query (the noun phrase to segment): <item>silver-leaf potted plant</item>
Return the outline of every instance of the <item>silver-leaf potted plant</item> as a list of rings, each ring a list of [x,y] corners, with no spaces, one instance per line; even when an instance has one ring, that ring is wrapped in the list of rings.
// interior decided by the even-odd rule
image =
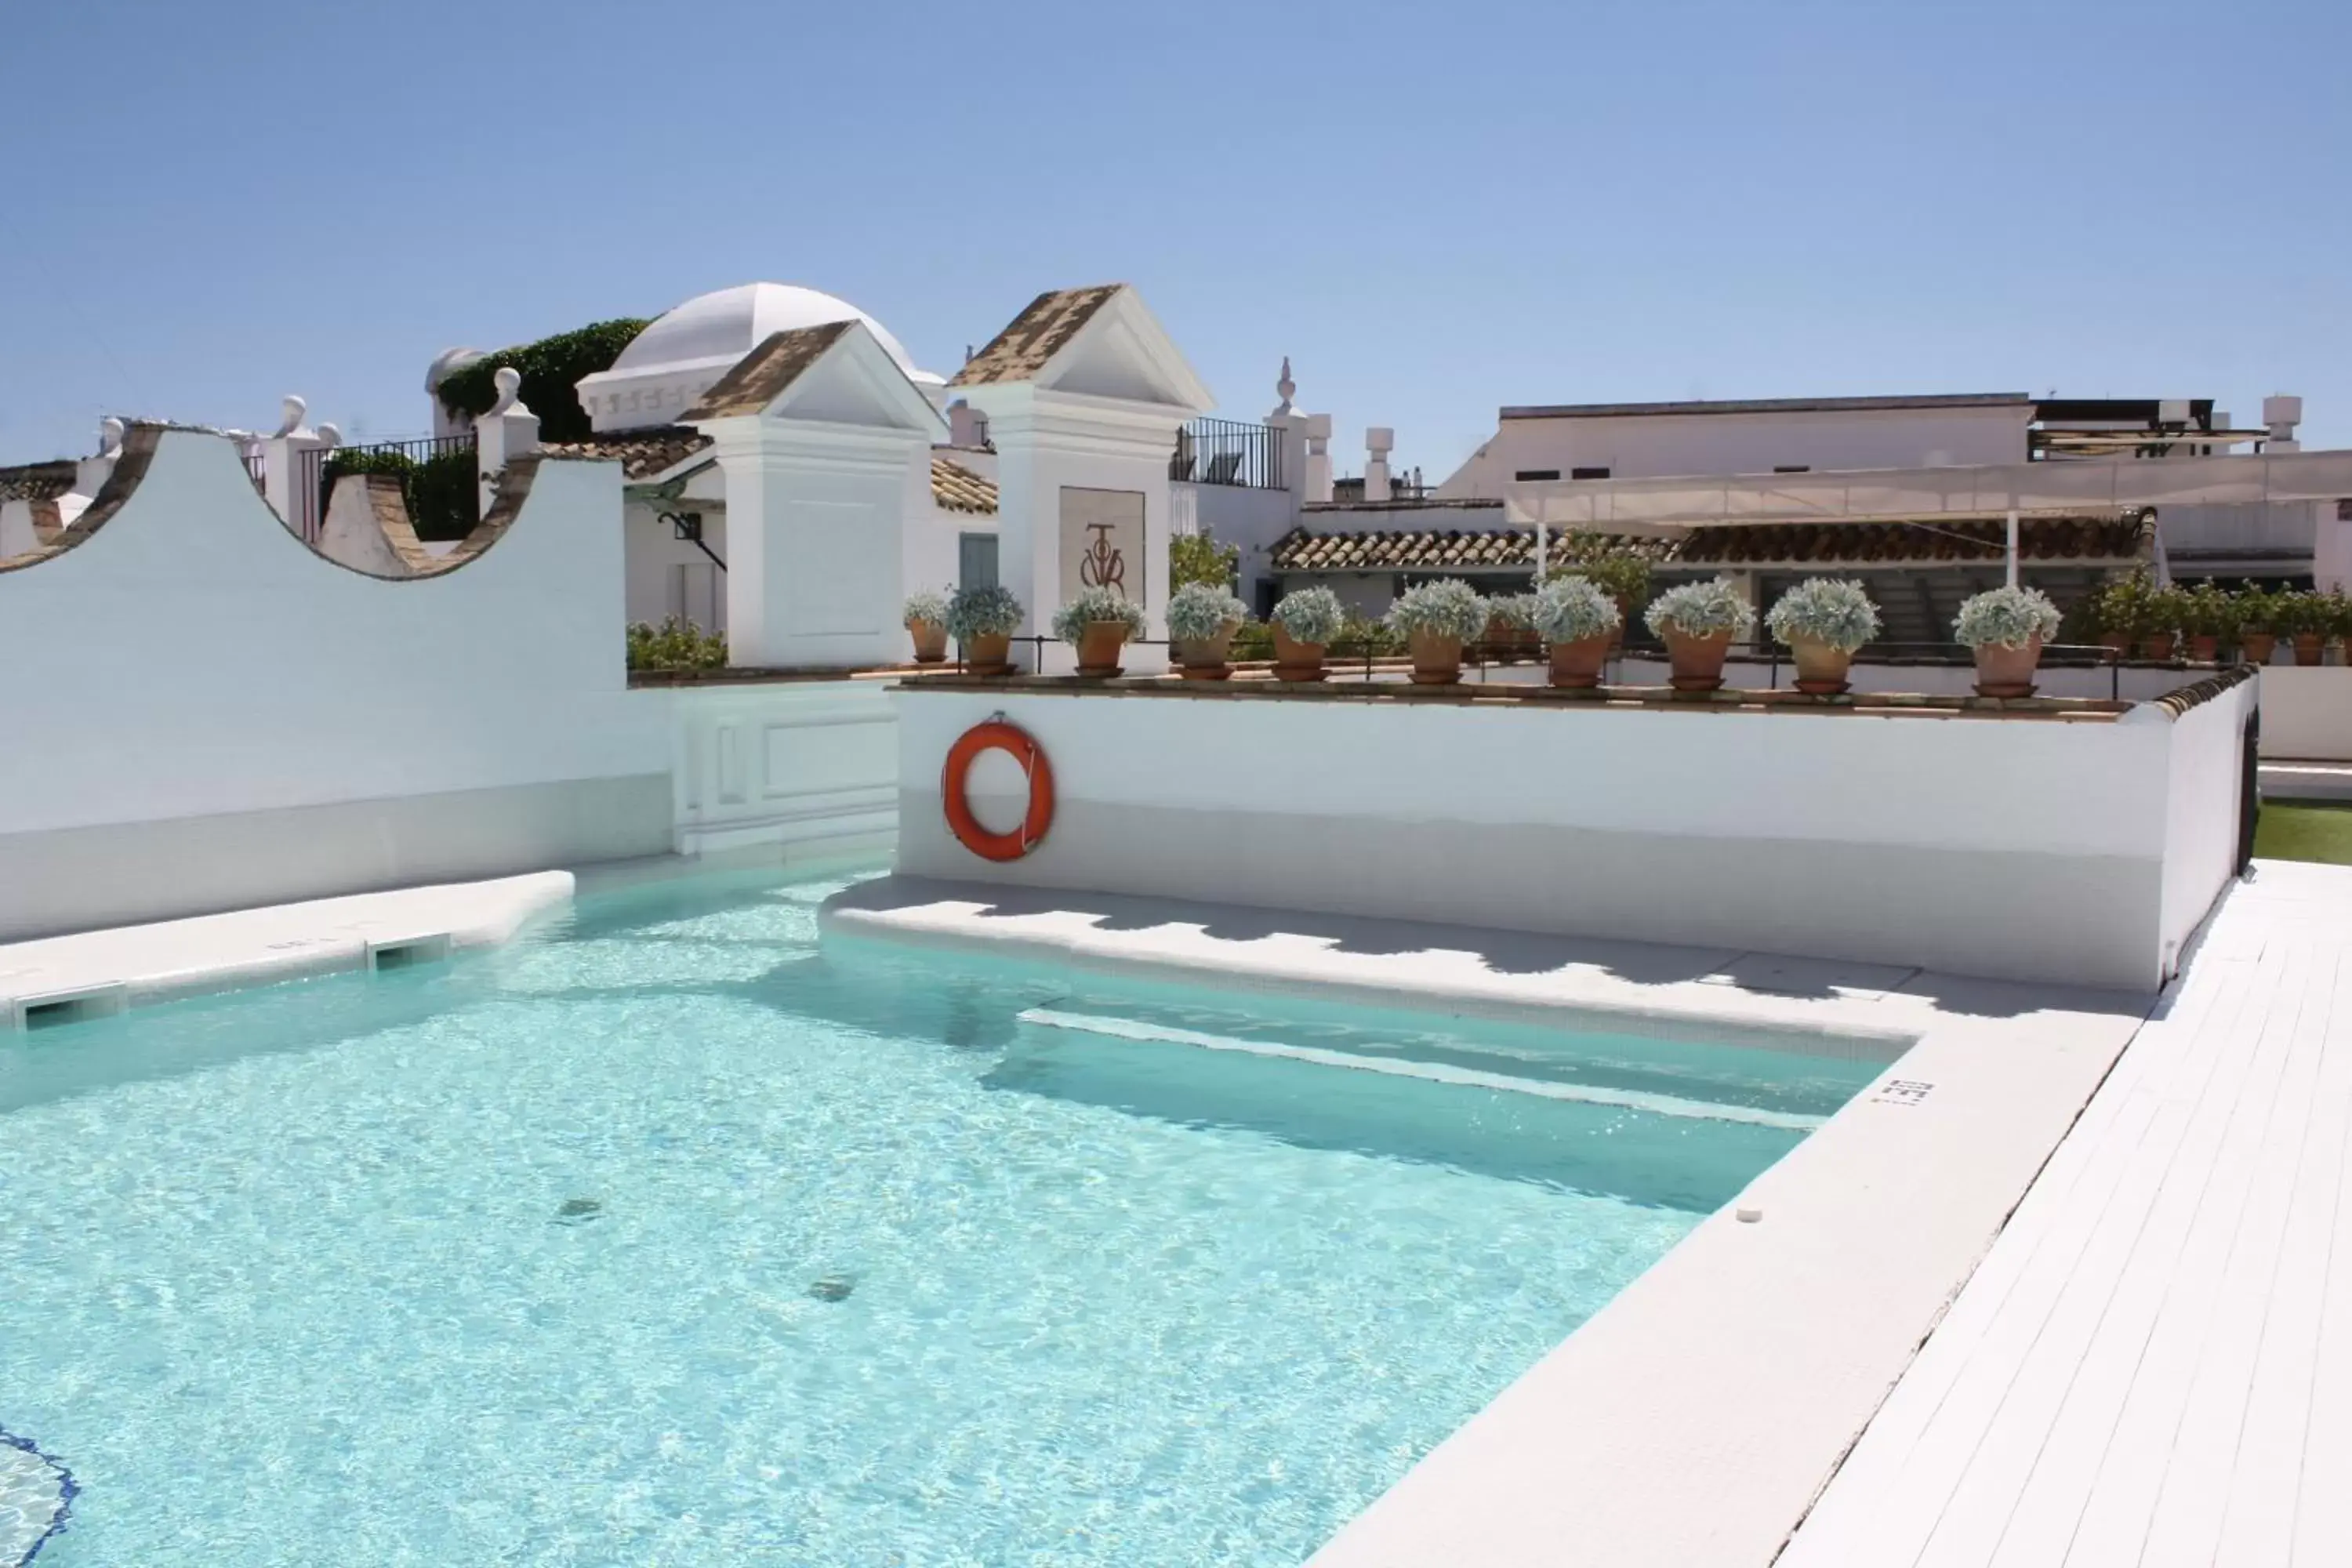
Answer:
[[[1740,585],[1726,576],[1708,581],[1682,584],[1661,594],[1649,605],[1644,621],[1667,645],[1672,668],[1670,683],[1676,691],[1698,693],[1717,690],[1723,684],[1723,669],[1731,644],[1751,634],[1756,617]]]
[[[1345,626],[1345,611],[1336,594],[1328,587],[1317,586],[1289,592],[1276,605],[1269,618],[1272,626],[1275,653],[1274,678],[1278,680],[1312,682],[1325,680],[1324,658],[1327,647]]]
[[[946,595],[929,589],[910,594],[902,607],[902,624],[911,636],[918,664],[944,663],[949,634],[947,623],[949,602]]]
[[[1417,685],[1452,684],[1459,680],[1464,644],[1478,637],[1488,625],[1488,602],[1466,583],[1457,579],[1440,579],[1411,587],[1391,605],[1385,618],[1390,627],[1406,637],[1412,660],[1411,679]]]
[[[1175,591],[1166,610],[1169,631],[1185,679],[1224,679],[1231,676],[1230,652],[1234,634],[1249,618],[1246,604],[1219,584],[1192,583]]]
[[[959,644],[969,673],[992,676],[1011,673],[1009,651],[1011,635],[1018,629],[1024,614],[1024,606],[1009,590],[1000,585],[959,589],[950,600],[946,614],[946,627]]]
[[[1622,626],[1622,616],[1616,600],[1592,581],[1580,575],[1554,578],[1535,595],[1531,618],[1534,628],[1549,644],[1550,686],[1566,689],[1591,689],[1598,686],[1612,643]]]
[[[1876,607],[1861,582],[1811,577],[1780,596],[1765,617],[1771,637],[1791,649],[1796,667],[1795,685],[1799,691],[1815,695],[1837,695],[1850,689],[1849,671],[1853,653],[1881,634],[1881,620]]]
[[[1147,622],[1141,607],[1113,588],[1094,586],[1084,589],[1056,613],[1052,626],[1055,636],[1076,648],[1078,676],[1107,679],[1123,673],[1119,655],[1125,643],[1143,633]]]
[[[1986,698],[2022,698],[2033,695],[2035,672],[2043,644],[2057,634],[2063,616],[2056,605],[2039,589],[2005,585],[1972,596],[1963,602],[1954,622],[1956,638],[1974,651],[1977,673],[1976,692]]]

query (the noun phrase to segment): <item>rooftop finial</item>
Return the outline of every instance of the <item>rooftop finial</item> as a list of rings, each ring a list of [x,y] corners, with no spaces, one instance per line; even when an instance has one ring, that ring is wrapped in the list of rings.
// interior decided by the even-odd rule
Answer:
[[[278,437],[291,436],[300,429],[307,414],[307,403],[301,396],[289,395],[283,399],[280,426],[275,434]]]
[[[509,365],[499,367],[494,374],[493,380],[498,400],[488,413],[493,416],[503,415],[516,409],[521,383],[520,372]]]
[[[1283,410],[1287,411],[1292,407],[1292,403],[1297,388],[1293,376],[1290,359],[1286,353],[1283,357],[1276,388]]]
[[[103,458],[119,457],[128,428],[123,419],[110,416],[103,419],[100,426],[101,440],[100,456]]]

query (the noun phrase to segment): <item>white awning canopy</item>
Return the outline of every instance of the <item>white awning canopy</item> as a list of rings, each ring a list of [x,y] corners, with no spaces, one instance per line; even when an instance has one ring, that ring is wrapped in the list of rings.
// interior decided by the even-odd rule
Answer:
[[[2060,460],[1995,466],[1838,471],[1743,476],[1514,482],[1505,489],[1506,517],[1512,524],[1622,533],[1674,533],[1691,527],[1778,523],[1878,522],[2093,515],[2188,504],[2252,504],[2352,499],[2352,450],[2149,459]]]

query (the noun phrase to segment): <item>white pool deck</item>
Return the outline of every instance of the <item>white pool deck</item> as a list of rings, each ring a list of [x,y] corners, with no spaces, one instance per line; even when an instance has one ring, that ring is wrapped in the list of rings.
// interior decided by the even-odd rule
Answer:
[[[1511,1568],[1583,1563],[1685,1568],[2099,1568],[2194,1563],[2304,1568],[2352,1562],[2352,869],[2265,862],[2228,893],[2181,978],[2142,1026],[2149,1001],[1714,950],[1663,948],[1048,894],[874,882],[828,910],[828,930],[1248,986],[1304,987],[1522,1016],[1529,1012],[1795,1048],[1909,1049],[1883,1078],[1445,1442],[1316,1556],[1315,1568]],[[500,941],[571,894],[567,874],[424,889],[0,946],[0,1003],[114,985],[132,1003],[362,963],[368,942],[447,932],[456,945]]]
[[[2352,1564],[2352,868],[2260,861],[2252,880],[2234,888],[2166,1006],[2141,1031],[1781,1558],[1781,1568],[2150,1568],[2177,1563],[2318,1568]]]

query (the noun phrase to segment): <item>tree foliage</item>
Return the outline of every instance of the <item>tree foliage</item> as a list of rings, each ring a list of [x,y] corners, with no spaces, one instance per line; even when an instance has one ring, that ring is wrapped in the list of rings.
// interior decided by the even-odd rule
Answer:
[[[1235,583],[1241,554],[1237,545],[1219,544],[1205,528],[1195,533],[1173,535],[1170,548],[1170,587],[1171,592],[1195,583],[1230,589]]]
[[[584,376],[609,369],[621,353],[649,322],[644,319],[618,318],[488,353],[480,360],[445,377],[436,392],[439,400],[453,415],[468,421],[488,411],[496,404],[495,370],[509,364],[521,373],[520,399],[539,418],[542,442],[583,441],[592,435],[591,420],[577,400],[575,386]]]

